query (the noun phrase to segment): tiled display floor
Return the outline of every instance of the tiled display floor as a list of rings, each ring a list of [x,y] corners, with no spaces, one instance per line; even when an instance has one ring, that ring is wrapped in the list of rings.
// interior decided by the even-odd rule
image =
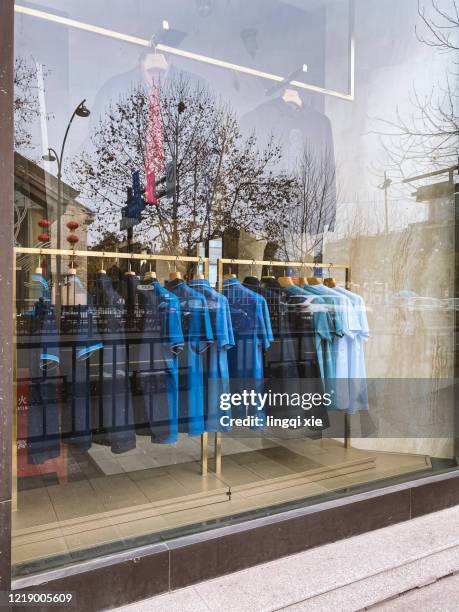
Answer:
[[[19,482],[18,509],[13,515],[13,563],[21,564],[58,555],[68,555],[69,561],[78,551],[121,541],[121,548],[129,546],[129,538],[163,532],[204,521],[228,516],[278,503],[324,494],[330,491],[388,477],[431,468],[426,456],[345,449],[339,441],[299,439],[295,440],[223,438],[222,474],[211,472],[204,476],[200,474],[200,440],[183,436],[176,446],[151,445],[149,439],[138,436],[137,448],[122,455],[113,455],[108,448],[95,446],[87,453],[78,454],[69,449],[69,482],[61,485],[53,474],[23,479]]]

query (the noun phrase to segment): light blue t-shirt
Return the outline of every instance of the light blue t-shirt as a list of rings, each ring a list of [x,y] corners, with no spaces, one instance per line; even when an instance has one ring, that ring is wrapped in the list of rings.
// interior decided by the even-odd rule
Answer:
[[[349,397],[349,406],[348,410],[352,413],[361,410],[368,410],[368,396],[366,380],[366,371],[363,344],[369,339],[369,328],[366,313],[366,309],[364,301],[362,297],[341,287],[336,287],[334,290],[348,299],[352,305],[352,309],[348,309],[349,320],[351,321],[351,331],[353,333],[348,335],[348,359]]]

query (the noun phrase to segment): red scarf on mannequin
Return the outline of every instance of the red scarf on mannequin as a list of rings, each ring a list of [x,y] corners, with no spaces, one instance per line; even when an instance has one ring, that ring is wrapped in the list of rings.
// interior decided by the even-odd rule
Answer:
[[[145,152],[145,171],[146,183],[145,196],[147,204],[159,205],[159,200],[155,195],[155,185],[156,177],[164,171],[163,129],[160,105],[160,95],[159,88],[153,84],[149,94],[148,123],[147,128]]]

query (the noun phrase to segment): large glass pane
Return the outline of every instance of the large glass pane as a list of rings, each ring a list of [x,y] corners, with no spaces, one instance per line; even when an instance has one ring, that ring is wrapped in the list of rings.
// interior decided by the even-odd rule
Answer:
[[[455,185],[457,178],[457,117],[455,100],[457,19],[449,0],[281,0],[55,1],[16,3],[15,49],[16,397],[13,521],[13,559],[16,576],[306,503],[454,468],[455,286]]]

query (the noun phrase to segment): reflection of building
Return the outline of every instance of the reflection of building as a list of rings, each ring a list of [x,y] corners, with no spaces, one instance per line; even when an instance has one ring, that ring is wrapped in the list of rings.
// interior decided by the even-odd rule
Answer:
[[[57,204],[57,178],[32,161],[15,152],[15,175],[14,179],[15,191],[15,209],[22,219],[22,211],[27,211],[20,225],[19,231],[16,230],[16,244],[24,246],[39,246],[38,236],[40,229],[37,224],[40,219],[47,218],[53,223],[56,216]],[[77,221],[80,225],[78,232],[80,240],[78,244],[78,249],[86,249],[87,227],[90,220],[90,211],[76,199],[80,193],[64,182],[62,182],[62,236],[65,237],[67,229],[64,225],[71,219]],[[51,226],[51,247],[56,248],[53,226]],[[61,248],[67,248],[67,244],[63,244]],[[16,222],[18,218],[16,214]]]
[[[351,269],[352,289],[364,297],[368,312],[371,340],[366,348],[367,375],[371,379],[431,380],[434,387],[447,386],[453,375],[454,357],[454,338],[452,334],[455,314],[453,300],[455,250],[454,243],[454,207],[452,198],[438,198],[429,201],[428,219],[410,224],[402,230],[370,235],[359,235],[326,243],[324,261],[348,261]],[[452,439],[443,439],[436,429],[436,423],[431,426],[431,440],[378,440],[376,447],[382,450],[409,452],[422,452],[441,457],[452,453]],[[386,404],[386,399],[371,395],[373,414],[379,409],[390,423],[395,424],[406,416],[399,403]],[[444,417],[452,419],[452,408],[450,404],[442,405],[436,396],[436,408]]]
[[[58,183],[57,178],[32,161],[15,152],[14,189],[15,221],[15,235],[16,245],[39,248],[42,244],[37,237],[43,231],[37,223],[42,219],[47,219],[52,223],[49,229],[50,243],[42,246],[56,248],[56,230],[57,192]],[[62,249],[70,248],[65,239],[70,232],[66,226],[69,220],[75,221],[80,225],[75,233],[80,237],[76,249],[86,250],[87,241],[88,225],[91,219],[91,213],[84,205],[77,201],[79,192],[63,182],[62,187]],[[21,280],[26,280],[26,274],[38,265],[38,256],[25,254],[20,256],[17,261],[18,277],[17,287],[19,300],[26,299],[25,295],[19,293],[25,289]],[[79,274],[81,278],[86,278],[86,261],[79,262]],[[52,271],[56,263],[52,262]]]
[[[369,377],[442,377],[451,375],[452,350],[449,346],[452,310],[447,308],[449,300],[453,297],[452,290],[454,278],[454,228],[452,216],[454,212],[451,203],[436,201],[428,220],[410,224],[403,230],[371,235],[363,235],[327,242],[325,250],[325,261],[349,261],[353,288],[361,294],[370,310],[368,316],[373,335],[380,337],[378,342],[374,337],[368,353]],[[423,309],[419,308],[420,298],[429,299],[431,304],[438,302],[438,308]],[[445,341],[445,359],[438,360],[440,336]],[[405,296],[412,296],[410,304],[417,304],[416,308],[407,308]],[[391,348],[382,344],[384,336],[386,344],[391,337]],[[403,351],[399,350],[402,344],[406,344]]]

